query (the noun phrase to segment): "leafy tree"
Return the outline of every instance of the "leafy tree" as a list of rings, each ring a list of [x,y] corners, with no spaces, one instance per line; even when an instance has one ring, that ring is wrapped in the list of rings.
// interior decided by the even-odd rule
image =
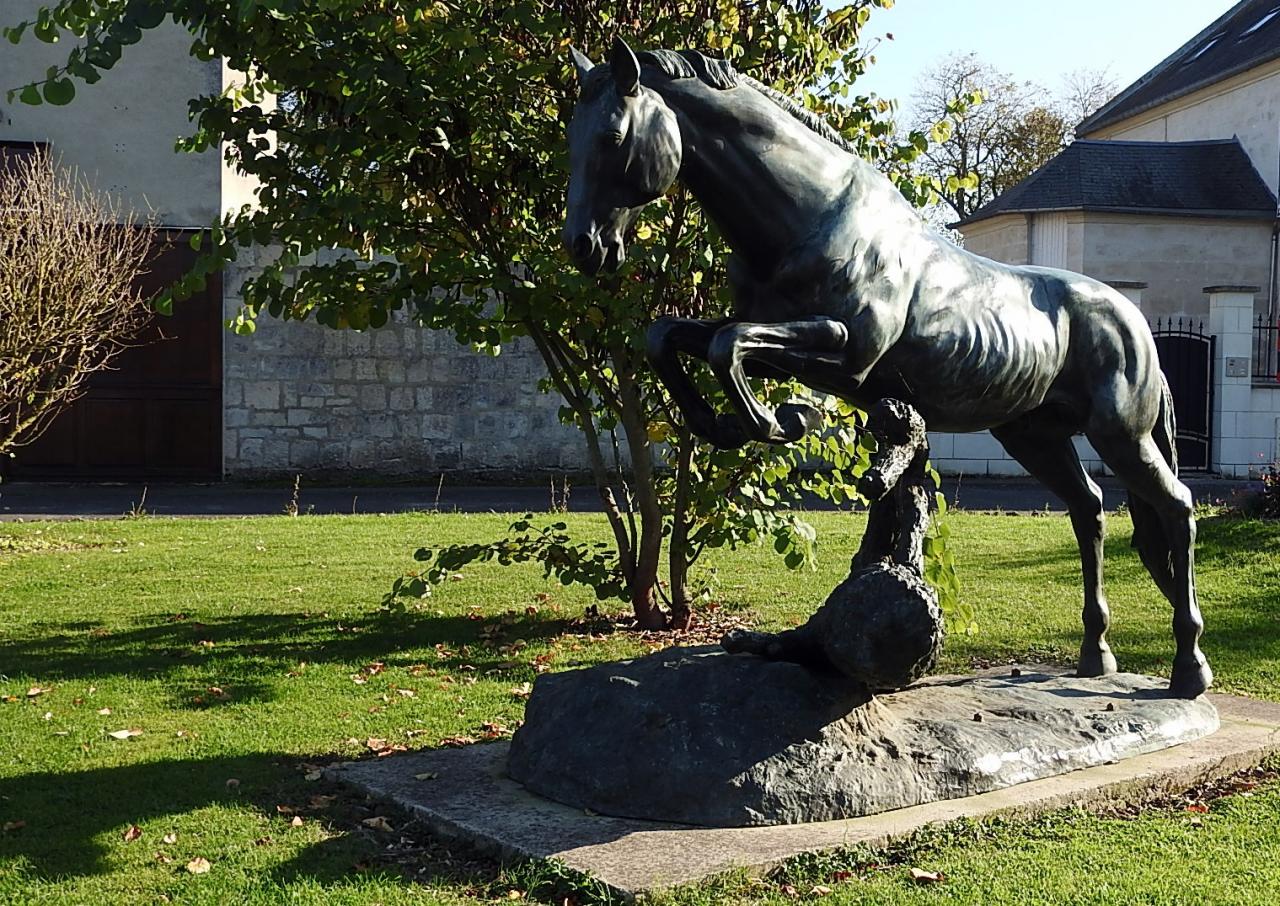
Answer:
[[[46,151],[20,155],[0,150],[0,457],[38,438],[54,417],[83,392],[91,375],[109,366],[149,317],[150,309],[136,287],[156,235],[148,223],[139,223],[113,199],[99,194],[73,172],[58,167]]]
[[[696,47],[718,54],[822,114],[921,201],[929,194],[926,182],[907,176],[905,167],[927,143],[922,135],[894,143],[883,104],[849,91],[867,63],[857,39],[873,8],[891,6],[894,0],[855,0],[830,11],[821,0],[251,0],[57,0],[28,25],[42,41],[69,30],[78,40],[65,65],[18,91],[24,101],[60,103],[73,96],[75,80],[93,81],[166,14],[192,31],[195,56],[224,59],[244,77],[236,89],[192,99],[195,133],[181,145],[191,152],[220,147],[237,168],[259,180],[258,203],[216,223],[197,269],[161,305],[181,299],[247,245],[272,245],[277,259],[244,287],[244,309],[231,326],[247,334],[261,313],[352,329],[377,328],[398,311],[492,353],[516,336],[534,342],[548,369],[547,387],[564,397],[563,418],[580,428],[614,542],[601,548],[573,542],[561,526],[518,522],[511,536],[488,545],[419,553],[426,571],[398,582],[394,594],[420,595],[447,571],[473,559],[536,560],[562,581],[589,581],[600,595],[628,597],[641,627],[688,623],[693,589],[689,571],[703,549],[769,539],[794,568],[813,559],[813,531],[788,506],[804,489],[841,500],[856,494],[851,483],[867,453],[857,445],[858,413],[828,401],[832,431],[795,447],[715,451],[688,435],[643,362],[643,326],[663,312],[709,318],[725,312],[724,246],[682,189],[653,205],[636,227],[637,247],[621,275],[600,280],[576,274],[558,246],[567,169],[564,131],[578,93],[569,45],[600,53],[621,32],[638,48]],[[347,255],[301,266],[313,251],[349,250]],[[779,400],[797,390],[767,383],[760,392]],[[955,578],[941,555],[936,564],[944,587]],[[664,545],[669,563],[667,589],[659,581]],[[826,465],[826,471],[798,473],[800,463]],[[7,31],[19,41],[26,25]]]
[[[913,126],[931,132],[934,142],[916,163],[922,173],[935,181],[941,196],[957,217],[965,218],[1043,166],[1071,142],[1073,127],[1114,94],[1114,84],[1105,73],[1083,70],[1067,74],[1059,97],[1033,82],[1019,82],[971,54],[949,56],[923,74],[913,98]]]

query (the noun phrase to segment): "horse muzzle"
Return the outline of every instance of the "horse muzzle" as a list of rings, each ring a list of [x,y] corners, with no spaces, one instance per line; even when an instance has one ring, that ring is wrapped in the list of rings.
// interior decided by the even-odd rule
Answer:
[[[574,237],[568,244],[569,253],[576,266],[583,272],[589,275],[595,275],[603,269],[609,272],[617,271],[625,257],[625,247],[620,239],[601,240],[599,236],[583,232]]]

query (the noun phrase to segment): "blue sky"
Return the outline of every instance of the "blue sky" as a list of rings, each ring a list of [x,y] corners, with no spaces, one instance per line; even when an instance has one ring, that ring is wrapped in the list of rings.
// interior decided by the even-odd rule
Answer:
[[[900,0],[892,10],[874,10],[865,35],[870,40],[891,32],[896,40],[882,42],[875,52],[877,61],[858,83],[858,89],[901,101],[905,109],[920,73],[951,52],[976,52],[982,59],[1022,80],[1031,80],[1056,90],[1065,74],[1077,69],[1108,69],[1120,88],[1124,88],[1234,5],[1237,0]]]

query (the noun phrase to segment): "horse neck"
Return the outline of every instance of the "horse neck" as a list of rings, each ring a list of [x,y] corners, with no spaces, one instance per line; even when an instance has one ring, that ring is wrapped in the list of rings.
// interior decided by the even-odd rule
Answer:
[[[653,86],[677,115],[683,145],[680,177],[731,246],[758,275],[770,274],[786,252],[811,235],[821,217],[847,192],[856,158],[820,136],[749,85],[717,90],[694,79],[681,79]]]

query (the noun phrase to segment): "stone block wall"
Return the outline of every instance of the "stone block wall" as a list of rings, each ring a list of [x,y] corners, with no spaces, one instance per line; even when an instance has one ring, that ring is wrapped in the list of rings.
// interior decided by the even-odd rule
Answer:
[[[367,332],[331,330],[311,322],[284,322],[263,315],[253,336],[226,335],[224,343],[224,475],[229,478],[304,475],[432,478],[448,471],[516,478],[533,473],[583,472],[586,460],[580,433],[558,423],[559,396],[539,393],[537,383],[546,371],[531,342],[509,343],[497,358],[476,354],[447,335],[418,328],[401,319]],[[236,294],[247,272],[244,266],[227,275],[227,314],[233,315],[238,305]]]

